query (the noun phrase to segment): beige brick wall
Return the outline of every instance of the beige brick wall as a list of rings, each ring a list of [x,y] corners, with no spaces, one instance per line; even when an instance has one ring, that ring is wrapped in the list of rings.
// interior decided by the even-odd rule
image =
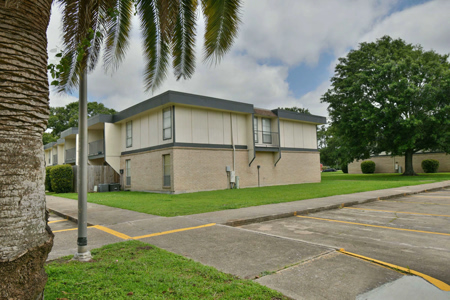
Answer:
[[[320,182],[319,157],[319,152],[282,152],[282,157],[276,167],[274,165],[274,153],[270,152],[257,152],[255,159],[250,167],[248,165],[248,155],[247,150],[236,150],[236,176],[239,176],[241,188],[258,186],[258,172],[257,165],[261,165],[260,172],[260,182],[261,186],[292,184],[311,182]],[[178,148],[174,148],[174,187],[176,192],[188,192],[204,190],[210,190],[225,189],[229,187],[229,180],[225,170],[227,165],[233,168],[233,154],[232,150]]]
[[[121,157],[120,169],[124,169],[121,185],[125,184],[125,160],[131,159],[131,186],[124,187],[133,191],[162,191],[178,193],[225,189],[229,188],[229,181],[226,166],[233,168],[233,151],[226,149],[201,149],[177,147],[171,149],[157,150],[142,153],[125,155]],[[239,176],[241,188],[258,186],[258,172],[257,165],[260,165],[260,182],[261,186],[293,184],[312,182],[320,182],[319,157],[319,152],[293,152],[283,151],[281,160],[274,167],[274,152],[258,152],[250,168],[248,164],[248,150],[236,150],[236,176]],[[163,188],[163,162],[162,155],[170,154],[172,162],[172,181],[170,189]]]
[[[415,173],[423,173],[423,170],[421,166],[422,161],[426,159],[435,159],[439,161],[439,167],[438,172],[450,172],[450,155],[446,155],[445,153],[439,153],[423,154],[419,153],[413,155],[413,165]],[[404,156],[397,156],[393,157],[387,156],[380,156],[367,159],[374,161],[376,165],[375,173],[395,173],[394,164],[397,162],[404,172],[405,166],[405,161]],[[354,174],[360,174],[362,173],[360,165],[363,160],[355,161],[349,165],[349,173]]]
[[[173,192],[173,175],[171,178],[172,182],[171,189],[163,188],[163,155],[170,154],[173,162],[172,149],[165,149],[161,150],[157,150],[141,153],[125,155],[121,156],[120,164],[120,168],[124,170],[121,183],[124,187],[126,174],[125,165],[125,161],[129,158],[131,161],[131,186],[125,186],[125,188],[134,191],[158,191]],[[173,163],[172,165],[172,175],[173,173]]]

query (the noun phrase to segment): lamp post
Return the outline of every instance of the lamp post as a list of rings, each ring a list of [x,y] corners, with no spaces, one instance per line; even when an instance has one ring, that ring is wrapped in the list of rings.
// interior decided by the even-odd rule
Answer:
[[[77,243],[78,247],[77,252],[73,258],[80,261],[89,261],[92,257],[90,252],[87,248],[87,161],[88,155],[87,146],[87,72],[85,69],[80,76],[79,91],[79,115],[78,136],[79,140],[78,147],[78,172],[77,177],[78,187],[78,236]]]

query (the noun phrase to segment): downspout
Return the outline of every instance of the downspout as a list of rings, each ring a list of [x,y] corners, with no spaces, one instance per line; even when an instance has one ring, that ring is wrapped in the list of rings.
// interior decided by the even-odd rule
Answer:
[[[277,116],[278,128],[278,137],[279,157],[277,161],[276,161],[274,165],[275,165],[275,168],[277,164],[281,158],[281,137],[280,122],[278,114],[278,110],[277,112]]]
[[[232,113],[230,113],[231,130],[231,136],[233,152],[233,171],[235,171],[235,150],[234,137],[233,126]]]
[[[253,159],[250,161],[249,166],[250,167],[252,163],[255,159],[256,158],[255,147],[255,137],[254,124],[255,120],[254,113],[252,113],[252,125],[251,123],[252,133],[253,149]]]

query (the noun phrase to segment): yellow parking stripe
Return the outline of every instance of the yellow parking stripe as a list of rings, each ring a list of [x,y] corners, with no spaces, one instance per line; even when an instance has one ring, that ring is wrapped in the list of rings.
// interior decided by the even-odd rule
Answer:
[[[68,219],[63,219],[61,220],[57,220],[48,222],[48,224],[56,223],[59,222],[68,221]]]
[[[424,202],[418,202],[408,201],[392,200],[378,200],[381,201],[398,202],[405,203],[422,204],[431,205],[450,205],[450,204],[440,203]]]
[[[345,209],[349,209],[364,210],[372,211],[387,212],[394,213],[411,214],[418,215],[435,216],[446,217],[450,217],[450,215],[429,214],[422,213],[408,212],[404,212],[385,210],[371,209],[365,208],[347,207],[343,208]]]
[[[411,274],[422,277],[422,278],[426,280],[440,289],[444,291],[450,291],[450,286],[447,284],[439,280],[425,274],[406,268],[381,261],[353,253],[345,251],[344,249],[337,250],[342,253],[347,255],[356,257],[365,260],[378,264],[402,271]]]
[[[195,229],[203,228],[213,226],[217,224],[215,223],[211,223],[209,224],[193,227],[185,228],[167,231],[156,233],[145,235],[134,237],[132,238],[134,239],[138,239],[151,237],[163,235],[173,233],[185,231]]]
[[[100,225],[90,226],[87,227],[90,228],[95,228],[113,235],[123,239],[138,239],[157,236],[173,233],[185,231],[202,228],[208,227],[216,225],[216,223],[212,223],[208,224],[192,227],[178,229],[167,231],[161,232],[145,235],[135,237],[131,237],[127,235],[111,229]],[[53,231],[55,233],[60,232],[77,230],[79,228],[73,228],[69,229],[65,229],[61,230]]]
[[[424,197],[439,198],[448,198],[446,199],[450,198],[450,196],[433,195],[432,195],[410,195],[413,197]]]
[[[131,239],[131,237],[122,233],[116,231],[100,225],[96,225],[92,227],[111,234],[117,237],[124,239]]]
[[[302,218],[306,218],[334,222],[341,223],[371,227],[381,228],[388,229],[404,231],[416,232],[423,233],[434,234],[441,235],[450,236],[450,234],[446,233],[433,232],[427,231],[416,230],[399,228],[383,226],[369,224],[352,222],[329,219],[305,216],[298,216],[296,217]]]
[[[69,228],[71,229],[66,229],[53,231],[51,232],[55,233],[67,231],[71,231],[79,229],[77,228]],[[86,228],[90,228],[95,226],[89,226]]]

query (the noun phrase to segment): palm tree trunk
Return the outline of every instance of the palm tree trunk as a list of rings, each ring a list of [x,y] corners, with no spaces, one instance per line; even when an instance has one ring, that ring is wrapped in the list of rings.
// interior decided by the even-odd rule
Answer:
[[[0,299],[42,299],[43,291],[47,278],[43,267],[53,244],[53,235],[47,226],[44,181],[45,174],[42,135],[46,128],[49,111],[48,97],[47,58],[47,41],[46,32],[49,21],[52,0],[0,0],[0,177]]]

